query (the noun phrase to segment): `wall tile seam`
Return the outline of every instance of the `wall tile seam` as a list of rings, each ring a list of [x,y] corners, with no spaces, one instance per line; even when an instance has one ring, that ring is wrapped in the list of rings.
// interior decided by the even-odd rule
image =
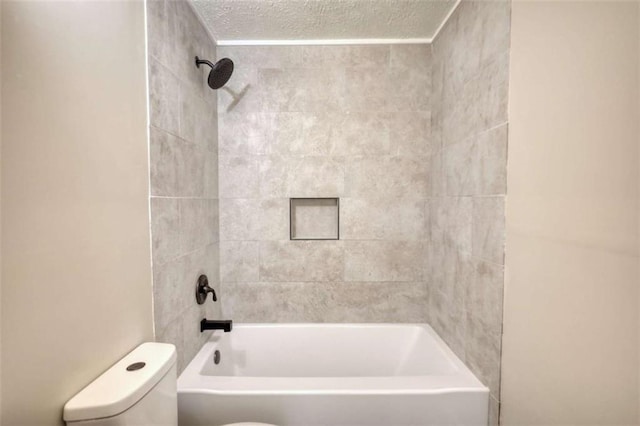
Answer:
[[[191,140],[185,138],[181,135],[175,133],[170,130],[165,129],[154,124],[150,124],[149,127],[161,132],[162,132],[182,141],[183,144],[189,144],[194,147],[201,148],[209,153],[218,155],[218,142],[216,141],[215,148],[209,148],[209,144],[204,144]],[[178,124],[179,132],[181,132],[182,122],[180,117],[182,114],[180,113],[178,117]]]
[[[177,139],[186,145],[187,144],[195,147],[199,147],[204,149],[204,150],[209,152],[218,155],[217,145],[215,149],[209,149],[207,144],[206,147],[199,143],[185,138],[181,135],[176,134],[169,130],[167,130],[152,123],[150,123],[149,128],[159,132],[161,132],[171,136],[176,139]]]

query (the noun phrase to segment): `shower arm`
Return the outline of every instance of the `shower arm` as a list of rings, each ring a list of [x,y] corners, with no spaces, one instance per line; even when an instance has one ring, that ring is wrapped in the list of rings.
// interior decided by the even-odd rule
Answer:
[[[211,62],[207,60],[201,60],[197,55],[195,58],[195,63],[197,68],[199,68],[201,64],[205,64],[212,68],[212,69],[214,68],[214,64]]]

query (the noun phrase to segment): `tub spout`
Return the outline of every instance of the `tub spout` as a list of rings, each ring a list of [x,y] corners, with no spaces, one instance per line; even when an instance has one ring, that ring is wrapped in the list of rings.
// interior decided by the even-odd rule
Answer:
[[[232,329],[232,320],[209,320],[206,319],[202,319],[200,324],[201,332],[203,332],[206,330],[222,330],[225,332],[230,332]]]

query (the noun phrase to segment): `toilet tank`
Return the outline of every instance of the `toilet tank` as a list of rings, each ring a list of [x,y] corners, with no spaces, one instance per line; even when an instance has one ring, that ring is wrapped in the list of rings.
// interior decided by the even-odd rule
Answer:
[[[63,415],[66,424],[72,426],[177,426],[176,347],[170,344],[149,342],[140,345],[88,385],[65,404]]]

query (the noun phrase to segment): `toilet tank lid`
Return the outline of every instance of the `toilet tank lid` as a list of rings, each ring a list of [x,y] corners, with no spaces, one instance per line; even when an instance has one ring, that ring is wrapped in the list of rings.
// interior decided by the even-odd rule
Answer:
[[[125,411],[136,403],[160,381],[176,362],[176,350],[174,345],[162,343],[147,342],[140,345],[93,381],[67,402],[64,407],[63,417],[65,421],[78,421],[115,416]],[[144,363],[144,367],[136,369],[140,364],[127,368],[137,363]]]

